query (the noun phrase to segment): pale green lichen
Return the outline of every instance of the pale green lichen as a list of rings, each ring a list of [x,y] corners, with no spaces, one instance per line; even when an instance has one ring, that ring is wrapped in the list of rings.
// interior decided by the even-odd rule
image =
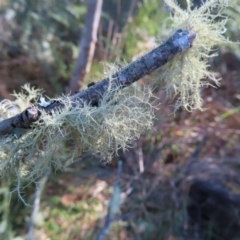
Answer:
[[[141,133],[152,126],[154,115],[154,108],[149,98],[152,96],[151,90],[147,88],[144,90],[135,86],[133,86],[127,89],[114,91],[109,89],[104,95],[100,102],[98,107],[93,107],[89,105],[85,105],[84,107],[80,104],[73,108],[70,97],[66,96],[55,100],[64,103],[65,107],[60,111],[54,111],[51,115],[43,112],[40,121],[34,123],[33,128],[20,138],[15,138],[15,136],[0,139],[0,175],[1,177],[14,175],[20,183],[24,181],[28,183],[35,181],[40,177],[47,173],[51,168],[63,170],[67,160],[75,160],[84,152],[90,151],[94,154],[99,154],[104,161],[110,161],[113,156],[120,148],[126,150],[135,139],[139,138]],[[25,107],[39,97],[40,92],[25,87],[28,93],[24,98],[23,93],[15,95],[17,99],[13,106],[17,103],[23,104],[26,98]],[[19,183],[17,190],[20,191],[19,187]]]
[[[109,161],[120,148],[125,149],[147,129],[151,128],[154,116],[154,107],[150,100],[152,93],[149,88],[143,89],[137,84],[126,89],[114,91],[110,88],[104,95],[98,107],[94,107],[80,104],[73,108],[70,97],[66,96],[55,100],[64,103],[65,107],[60,111],[54,111],[51,115],[43,113],[40,120],[34,124],[32,129],[19,138],[13,135],[0,139],[0,177],[13,176],[17,181],[17,190],[21,199],[21,192],[22,182],[34,182],[49,171],[53,167],[57,169],[64,169],[66,161],[74,161],[84,152],[90,151],[95,154],[100,154],[105,161]],[[203,107],[200,95],[201,87],[211,84],[201,79],[210,78],[218,85],[218,80],[208,69],[208,63],[209,53],[216,44],[229,42],[224,37],[226,19],[222,13],[227,4],[226,0],[218,2],[211,0],[205,3],[200,9],[191,10],[189,5],[188,10],[181,10],[173,0],[165,0],[173,13],[171,17],[174,29],[184,29],[197,34],[193,47],[175,58],[163,67],[161,73],[161,79],[165,80],[167,92],[171,95],[179,96],[175,108],[183,107],[189,110]],[[1,118],[6,118],[16,114],[32,104],[36,104],[43,92],[26,86],[24,89],[26,93],[14,94],[16,102],[4,101],[0,103]],[[116,64],[107,69],[108,77],[117,70]],[[217,9],[218,13],[212,13],[213,9]]]
[[[4,120],[4,119],[12,117],[29,107],[33,104],[37,104],[37,102],[43,91],[43,90],[32,87],[28,84],[24,84],[26,85],[22,86],[22,91],[18,93],[14,92],[12,95],[17,99],[13,101],[7,99],[0,102],[0,121]]]
[[[228,18],[223,13],[224,9],[228,6],[228,0],[210,0],[205,3],[198,9],[196,8],[192,10],[192,3],[188,0],[188,6],[186,10],[180,8],[175,0],[165,0],[171,12],[172,30],[181,29],[190,31],[190,33],[195,33],[197,36],[193,43],[192,48],[177,56],[160,69],[160,79],[166,82],[166,89],[168,96],[172,98],[176,97],[175,109],[183,107],[189,111],[196,109],[202,109],[202,104],[201,91],[204,86],[215,85],[215,86],[219,84],[219,79],[216,78],[214,73],[209,70],[209,64],[208,62],[209,58],[214,56],[217,54],[211,53],[213,47],[224,43],[231,43],[224,35],[226,30],[225,26]]]

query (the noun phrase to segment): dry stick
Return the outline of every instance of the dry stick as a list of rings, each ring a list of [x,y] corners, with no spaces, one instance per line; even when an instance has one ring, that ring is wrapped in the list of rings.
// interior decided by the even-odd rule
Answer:
[[[33,235],[34,225],[35,219],[36,221],[36,216],[39,212],[40,208],[40,205],[41,195],[44,189],[46,183],[50,174],[51,173],[48,173],[40,179],[39,180],[36,184],[36,191],[35,191],[33,207],[32,211],[31,216],[28,223],[27,233],[26,240],[30,240],[34,238]]]
[[[159,151],[158,149],[157,155],[156,153],[155,157],[151,158],[151,161],[148,162],[144,168],[144,171],[142,172],[139,171],[138,174],[137,174],[128,182],[127,186],[126,195],[128,196],[132,193],[133,189],[132,185],[134,181],[135,181],[139,180],[143,173],[147,171],[152,165],[156,160],[158,160],[162,153],[162,147]],[[146,197],[147,199],[148,197],[148,196],[145,196],[143,199],[144,202]]]
[[[174,35],[163,44],[154,49],[150,52],[131,63],[112,75],[111,78],[106,78],[83,91],[78,92],[70,97],[73,107],[80,104],[83,108],[85,104],[97,105],[99,101],[109,88],[112,90],[116,90],[120,88],[124,88],[132,84],[165,64],[178,54],[185,51],[191,47],[196,35],[186,30],[177,30]],[[31,129],[31,124],[40,119],[41,111],[45,111],[46,113],[50,113],[54,110],[63,108],[64,104],[60,102],[52,102],[48,107],[35,107],[33,106],[28,108],[21,113],[13,117],[0,122],[0,138],[5,135],[14,134],[16,128]]]
[[[197,159],[201,152],[203,148],[206,144],[208,140],[208,136],[206,134],[198,144],[191,155],[189,157],[184,165],[185,165],[183,169],[186,169],[183,172],[184,175],[188,173],[187,172],[192,165]]]
[[[180,178],[172,179],[170,182],[171,186],[173,190],[172,194],[172,198],[174,202],[176,207],[178,208],[180,207],[179,200],[179,196],[178,187],[183,179],[184,178],[186,178],[187,174],[187,173],[192,165],[196,160],[208,140],[208,136],[206,134],[201,141],[200,141],[196,147],[193,152],[186,161],[186,162],[183,167],[180,168],[181,174]]]
[[[116,178],[114,185],[114,189],[112,198],[109,200],[109,204],[107,214],[105,218],[105,220],[104,224],[99,233],[97,236],[97,240],[103,240],[106,233],[113,222],[123,220],[128,218],[132,216],[132,214],[130,213],[126,213],[119,216],[116,216],[112,217],[111,215],[112,204],[114,204],[113,199],[114,198],[118,187],[119,187],[119,183],[120,177],[122,170],[122,162],[120,159],[118,162],[118,166]]]
[[[84,27],[83,27],[81,39],[79,45],[79,54],[73,70],[70,82],[70,92],[74,93],[75,92],[80,90],[81,89],[86,75],[90,70],[91,65],[94,54],[96,42],[97,42],[97,33],[100,20],[101,13],[103,0],[88,0],[87,5],[87,11],[85,19]]]

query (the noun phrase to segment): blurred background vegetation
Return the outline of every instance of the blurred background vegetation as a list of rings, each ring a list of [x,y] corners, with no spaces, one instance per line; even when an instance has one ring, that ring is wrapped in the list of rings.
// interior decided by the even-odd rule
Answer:
[[[118,209],[119,214],[131,213],[131,217],[113,222],[104,239],[170,239],[186,239],[184,227],[186,212],[180,207],[182,194],[176,186],[176,179],[184,178],[181,173],[194,152],[202,146],[197,156],[200,162],[199,169],[204,169],[205,164],[227,165],[231,171],[238,171],[240,156],[240,54],[239,44],[234,46],[218,48],[219,56],[211,61],[211,67],[222,80],[221,86],[216,89],[204,89],[202,93],[204,101],[203,106],[208,109],[204,112],[196,111],[192,113],[179,110],[174,116],[170,100],[166,98],[160,82],[154,93],[159,97],[161,104],[160,111],[156,113],[155,127],[140,138],[128,152],[120,154],[123,166],[120,182],[121,192],[118,197],[123,200]],[[19,91],[22,85],[28,83],[43,89],[49,97],[67,93],[72,70],[78,55],[78,46],[86,12],[86,0],[0,0],[0,99],[13,99],[12,91]],[[116,175],[118,157],[108,165],[102,165],[97,157],[87,153],[72,164],[66,167],[65,172],[53,172],[48,179],[41,179],[38,186],[43,191],[39,211],[31,218],[33,208],[24,205],[15,194],[9,194],[12,188],[7,181],[1,178],[0,199],[0,239],[48,239],[68,240],[95,239],[103,224],[108,207],[108,202],[113,192],[113,186]],[[168,10],[161,0],[104,0],[93,63],[85,84],[102,78],[104,70],[104,62],[112,63],[120,61],[130,62],[154,47],[155,39],[166,33]],[[227,34],[233,41],[240,41],[240,5],[237,0],[233,0],[226,12],[230,17]],[[24,189],[25,200],[32,206],[36,197],[35,184]],[[223,176],[224,182],[235,194],[240,194],[240,184],[234,177],[228,182]],[[34,230],[30,238],[27,235],[30,221]],[[220,168],[219,173],[227,175],[226,168]],[[157,78],[158,71],[145,79]],[[182,0],[178,2],[184,7],[186,3]],[[188,169],[188,178],[193,173]],[[195,5],[202,1],[194,0]]]

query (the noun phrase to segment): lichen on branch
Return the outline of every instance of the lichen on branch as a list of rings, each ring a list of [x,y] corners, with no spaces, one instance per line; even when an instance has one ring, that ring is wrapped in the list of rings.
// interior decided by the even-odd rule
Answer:
[[[189,111],[193,111],[195,109],[202,109],[202,103],[201,92],[202,88],[210,85],[213,86],[219,85],[219,79],[216,78],[214,73],[209,68],[209,58],[216,56],[216,50],[213,54],[213,47],[222,44],[230,44],[231,42],[224,35],[226,30],[225,26],[227,21],[227,17],[223,12],[228,5],[228,0],[211,0],[207,1],[199,8],[192,8],[194,7],[191,1],[187,1],[188,4],[187,9],[181,9],[175,0],[165,0],[171,14],[170,19],[172,23],[171,30],[172,31],[179,28],[193,32],[197,35],[192,47],[188,50],[179,55],[160,69],[159,74],[159,78],[166,83],[165,88],[169,97],[172,98],[176,98],[175,107],[176,110],[182,107]]]
[[[28,183],[36,180],[50,170],[51,168],[63,170],[66,160],[72,161],[78,158],[84,152],[90,151],[94,154],[100,154],[104,161],[110,161],[119,148],[125,149],[146,130],[151,128],[154,116],[154,107],[150,100],[152,94],[149,88],[143,89],[133,86],[120,91],[109,89],[104,95],[96,107],[89,104],[82,105],[80,102],[72,107],[71,97],[66,96],[55,100],[63,103],[64,107],[60,111],[57,109],[52,111],[51,114],[42,112],[41,119],[33,124],[31,131],[28,131],[21,137],[17,139],[15,135],[1,138],[0,147],[0,177],[15,175],[19,183],[24,181]],[[27,94],[25,97],[21,94],[14,94],[17,98],[16,102],[21,102],[22,97],[27,99],[35,93],[37,94],[35,98],[39,97],[38,92],[34,92],[31,88],[25,88]],[[24,107],[28,107],[27,103]],[[12,106],[8,105],[8,108]]]
[[[204,78],[210,78],[218,85],[218,80],[208,69],[208,60],[212,47],[220,43],[230,43],[224,36],[226,18],[222,13],[227,4],[227,0],[218,3],[214,0],[207,2],[199,9],[191,10],[190,2],[187,10],[181,10],[173,0],[165,0],[172,12],[173,29],[182,29],[177,31],[163,44],[135,61],[113,73],[109,70],[109,75],[101,81],[85,90],[72,95],[54,99],[50,104],[44,102],[42,107],[36,104],[41,95],[39,91],[26,86],[27,95],[16,94],[16,102],[5,101],[0,104],[0,113],[8,114],[10,110],[14,109],[16,116],[10,114],[7,118],[0,122],[0,177],[13,175],[18,182],[17,189],[19,193],[23,181],[30,182],[35,181],[51,169],[63,169],[67,160],[72,161],[79,157],[83,152],[90,151],[95,154],[100,154],[105,161],[109,161],[120,148],[125,149],[146,130],[152,127],[155,107],[151,100],[152,94],[151,89],[147,87],[143,89],[132,84],[161,66],[160,78],[166,82],[166,90],[172,96],[177,96],[176,109],[183,107],[190,111],[197,108],[202,108],[202,103],[200,92],[203,86],[211,85],[210,82],[203,81]],[[217,9],[218,13],[213,13],[212,9]],[[26,130],[23,135],[21,130]]]
[[[31,182],[35,181],[42,176],[52,168],[57,169],[63,169],[67,160],[75,160],[84,152],[90,151],[94,154],[100,154],[103,160],[109,161],[120,148],[124,150],[147,129],[151,128],[153,121],[155,107],[150,100],[152,96],[151,88],[147,87],[143,88],[133,84],[138,80],[148,74],[165,64],[178,54],[190,48],[195,38],[195,34],[190,34],[189,31],[183,31],[179,29],[164,43],[135,61],[119,69],[113,68],[104,79],[85,90],[77,93],[71,96],[64,96],[60,98],[53,99],[48,103],[41,97],[41,93],[27,86],[25,88],[27,95],[19,94],[14,94],[17,99],[14,103],[8,102],[0,106],[6,113],[15,107],[17,115],[7,118],[0,122],[0,176],[14,176],[18,183],[17,190],[21,199],[20,190],[23,182]],[[41,103],[37,105],[37,99],[40,99]]]

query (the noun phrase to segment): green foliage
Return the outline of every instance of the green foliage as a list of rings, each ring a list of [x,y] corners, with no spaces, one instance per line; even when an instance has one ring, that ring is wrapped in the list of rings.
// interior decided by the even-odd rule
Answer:
[[[144,33],[150,36],[155,36],[159,35],[159,34],[161,27],[159,23],[162,22],[163,19],[167,17],[167,15],[163,10],[162,14],[159,14],[160,8],[162,8],[162,5],[158,2],[160,1],[152,0],[144,0],[136,16],[130,23],[128,27],[128,33],[129,33],[126,40],[127,44],[131,44],[131,40],[135,40],[134,42],[136,43],[136,39],[140,40],[144,37],[142,33],[146,32]],[[131,54],[132,57],[135,54]]]
[[[240,4],[238,0],[231,0],[231,5],[227,8],[226,9],[224,13],[229,17],[229,20],[227,24],[227,30],[226,35],[231,39],[234,41],[239,42],[240,40]],[[236,45],[232,45],[228,46],[229,49],[240,57],[240,44],[234,44]]]
[[[125,43],[124,52],[124,59],[129,60],[138,54],[143,52],[147,50],[146,46],[148,46],[147,42],[151,42],[149,43],[153,45],[149,47],[153,47],[154,43],[153,39],[161,34],[164,29],[164,21],[167,17],[167,12],[162,9],[165,7],[156,0],[144,0],[141,5],[137,14],[125,27],[124,32],[126,32],[126,38],[122,39]]]
[[[6,26],[3,25],[5,32],[1,35],[5,36],[0,41],[1,55],[1,59],[4,60],[11,58],[11,56],[18,57],[16,56],[26,55],[36,64],[50,81],[52,90],[54,92],[62,92],[62,89],[56,84],[60,80],[63,86],[64,85],[68,84],[73,64],[77,56],[76,51],[78,48],[78,44],[84,17],[86,10],[86,6],[74,0],[70,1],[66,7],[66,2],[63,0],[46,1],[48,0],[29,0],[23,1],[17,0],[13,0],[8,3],[8,8],[2,9],[2,14],[7,21]]]

